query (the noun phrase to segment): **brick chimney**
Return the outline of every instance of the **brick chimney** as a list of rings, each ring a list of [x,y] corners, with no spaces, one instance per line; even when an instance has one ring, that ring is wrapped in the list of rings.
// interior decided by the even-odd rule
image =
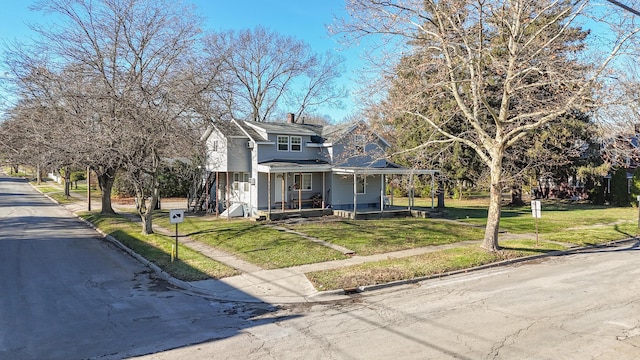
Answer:
[[[289,113],[287,116],[287,123],[293,124],[294,122],[295,124],[295,114],[293,113]]]

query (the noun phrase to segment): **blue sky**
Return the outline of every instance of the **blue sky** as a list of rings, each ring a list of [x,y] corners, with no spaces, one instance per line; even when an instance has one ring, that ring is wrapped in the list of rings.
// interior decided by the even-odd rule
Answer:
[[[205,29],[215,31],[252,28],[258,25],[264,25],[280,33],[296,37],[308,43],[315,52],[322,53],[326,51],[334,51],[347,58],[346,71],[339,82],[349,88],[354,86],[355,69],[359,66],[357,49],[345,50],[332,38],[327,33],[326,26],[332,23],[334,16],[344,16],[344,0],[301,1],[283,0],[246,0],[234,1],[212,0],[182,0],[186,3],[196,5],[198,12],[205,20]],[[49,21],[42,14],[27,10],[34,1],[26,0],[4,0],[0,14],[0,42],[17,39],[26,39],[31,33],[26,23],[40,23]],[[346,115],[355,109],[351,99],[345,99],[345,109],[324,108],[318,112],[329,116],[335,121],[340,121]]]

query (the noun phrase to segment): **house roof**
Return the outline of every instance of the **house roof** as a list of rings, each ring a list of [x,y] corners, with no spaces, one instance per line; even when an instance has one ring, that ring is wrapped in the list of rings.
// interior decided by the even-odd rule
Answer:
[[[233,137],[249,137],[242,130],[239,125],[232,121],[215,121],[210,124],[201,139],[206,139],[210,136],[214,129],[216,130],[226,137],[230,138]]]
[[[382,141],[387,147],[391,145],[382,137],[376,133],[371,131],[371,130],[365,122],[360,120],[360,121],[351,122],[334,125],[325,126],[322,130],[322,136],[326,139],[331,142],[336,142],[346,136],[352,132],[360,126],[365,126],[368,132],[374,135]]]
[[[278,122],[262,122],[235,120],[229,121],[215,121],[212,126],[226,137],[245,137],[257,142],[264,142],[269,141],[265,136],[270,133],[274,134],[293,135],[307,135],[311,137],[312,142],[318,144],[335,142],[347,135],[361,125],[368,126],[362,121],[351,122],[334,125],[322,125]],[[213,130],[210,126],[202,138],[207,138]],[[372,133],[377,137],[386,145],[389,146],[386,140],[377,134]]]
[[[321,127],[317,125],[308,124],[290,123],[279,123],[271,122],[273,123],[261,122],[250,122],[244,121],[244,123],[250,127],[261,129],[267,133],[289,134],[294,135],[319,135],[321,131]]]
[[[269,140],[265,138],[261,135],[252,127],[247,124],[247,122],[243,121],[236,121],[237,125],[254,141],[259,142],[264,142]]]

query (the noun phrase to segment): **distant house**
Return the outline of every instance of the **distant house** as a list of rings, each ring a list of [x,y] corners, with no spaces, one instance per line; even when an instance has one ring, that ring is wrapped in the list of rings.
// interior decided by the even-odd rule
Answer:
[[[213,123],[204,135],[207,146],[206,168],[208,181],[206,185],[212,210],[217,212],[228,211],[230,216],[269,216],[274,212],[308,209],[325,209],[323,213],[335,210],[346,210],[355,213],[360,210],[384,210],[386,177],[392,175],[424,174],[434,175],[438,171],[407,169],[387,161],[385,153],[389,145],[384,139],[376,134],[363,122],[358,122],[326,126],[296,123],[291,113],[286,123],[275,123],[240,121],[222,121]]]

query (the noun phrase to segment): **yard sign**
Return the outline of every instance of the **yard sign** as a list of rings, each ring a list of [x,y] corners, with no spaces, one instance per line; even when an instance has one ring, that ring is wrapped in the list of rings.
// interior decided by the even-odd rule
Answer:
[[[173,252],[172,250],[172,263],[174,260],[174,253],[175,255],[175,259],[178,259],[178,224],[183,222],[184,220],[184,210],[180,209],[179,209],[170,210],[169,216],[170,218],[170,223],[176,225],[175,238],[175,247]]]
[[[532,216],[535,218],[535,223],[536,243],[536,248],[538,245],[538,219],[541,218],[541,204],[540,200],[532,200],[531,203]]]

